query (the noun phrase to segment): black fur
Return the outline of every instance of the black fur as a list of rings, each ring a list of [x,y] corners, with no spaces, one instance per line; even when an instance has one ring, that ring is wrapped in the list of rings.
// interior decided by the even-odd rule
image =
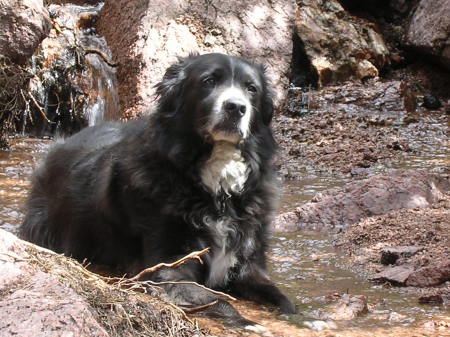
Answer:
[[[193,260],[176,269],[163,269],[149,276],[153,281],[195,281],[261,303],[268,303],[279,307],[283,312],[290,313],[296,311],[293,305],[265,275],[268,234],[276,194],[274,173],[271,161],[276,147],[269,124],[273,113],[272,99],[262,67],[239,58],[218,54],[190,55],[170,67],[157,87],[158,106],[155,112],[148,117],[126,123],[107,123],[85,129],[60,144],[56,144],[35,174],[27,208],[27,214],[20,232],[22,237],[37,244],[79,259],[87,259],[93,263],[109,265],[132,275],[147,267],[163,262],[172,262],[193,251],[211,247],[212,251],[204,258],[205,264]],[[258,83],[258,92],[249,94],[254,109],[250,136],[237,144],[251,171],[241,193],[213,193],[201,183],[200,171],[211,153],[214,143],[203,131],[203,122],[208,116],[215,89],[205,88],[201,81],[201,75],[213,66],[225,69],[217,83],[227,80],[231,75],[228,67],[232,67],[238,83],[243,75]],[[193,285],[170,285],[165,289],[180,305],[197,306],[217,300],[215,296]],[[220,263],[220,254],[235,256],[236,262],[221,275],[211,275],[211,263]],[[210,314],[232,319],[242,318],[226,302],[221,301],[210,309]],[[221,220],[226,224],[223,231],[218,230],[213,226]]]

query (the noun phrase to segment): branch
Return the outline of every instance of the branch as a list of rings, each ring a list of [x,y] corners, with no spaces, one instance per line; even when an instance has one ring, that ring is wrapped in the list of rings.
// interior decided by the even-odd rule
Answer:
[[[143,281],[140,283],[147,283],[151,285],[157,286],[169,284],[181,284],[194,285],[205,290],[210,292],[223,298],[230,301],[236,301],[237,299],[232,296],[222,292],[211,289],[196,282],[192,281],[164,281],[160,282],[148,281]]]
[[[42,107],[40,106],[34,97],[29,91],[28,93],[30,97],[41,113],[43,117],[48,123],[52,124],[55,122],[50,121]]]
[[[173,268],[177,267],[183,264],[188,260],[193,259],[197,259],[202,264],[204,263],[203,262],[200,257],[201,256],[207,254],[210,250],[210,248],[205,248],[204,250],[198,251],[193,252],[178,260],[174,262],[169,264],[165,263],[160,263],[152,267],[147,268],[138,273],[137,275],[127,280],[130,281],[138,281],[143,275],[147,274],[152,273],[164,267]]]

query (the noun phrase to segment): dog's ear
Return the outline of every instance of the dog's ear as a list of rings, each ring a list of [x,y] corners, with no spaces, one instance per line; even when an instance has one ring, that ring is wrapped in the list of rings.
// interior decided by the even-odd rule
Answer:
[[[267,92],[263,98],[262,103],[262,110],[261,108],[262,118],[265,125],[269,125],[271,122],[273,115],[274,111],[274,107],[272,95],[271,93]]]
[[[181,102],[179,98],[182,93],[184,80],[186,79],[186,69],[190,58],[193,56],[191,55],[186,58],[178,58],[178,62],[170,66],[166,71],[161,81],[155,85],[156,90],[155,94],[158,105],[158,110],[164,112],[174,112],[178,109],[177,102]]]
[[[270,88],[270,84],[266,74],[267,73],[266,68],[265,66],[261,65],[260,64],[261,75],[262,73],[263,93],[261,111],[262,119],[265,125],[269,125],[272,119],[274,111],[273,94],[272,90]]]

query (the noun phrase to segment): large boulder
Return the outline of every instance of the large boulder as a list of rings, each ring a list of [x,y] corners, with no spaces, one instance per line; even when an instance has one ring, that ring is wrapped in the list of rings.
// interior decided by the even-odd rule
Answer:
[[[338,1],[306,0],[299,1],[295,19],[295,32],[298,44],[294,52],[294,76],[293,81],[295,86],[322,86],[351,79],[361,79],[378,76],[380,70],[389,63],[389,52],[382,37],[368,21],[354,17],[347,13]]]
[[[14,63],[22,64],[26,62],[32,55],[42,40],[46,37],[49,32],[51,27],[51,23],[49,15],[43,4],[43,0],[0,0],[0,21],[1,25],[0,34],[0,54],[10,58]]]
[[[411,20],[407,34],[407,44],[439,59],[439,61],[450,70],[450,1],[446,0],[422,0],[415,11]]]
[[[274,221],[275,231],[293,231],[302,226],[337,227],[344,227],[356,223],[363,218],[385,214],[393,210],[429,207],[441,199],[443,195],[450,191],[450,181],[448,176],[412,170],[398,170],[386,175],[380,174],[367,179],[351,182],[341,188],[333,189],[318,195],[311,201],[299,207],[292,212],[288,212],[280,215]]]
[[[119,62],[118,75],[121,104],[125,109],[125,116],[130,117],[144,113],[154,105],[154,86],[161,78],[166,68],[181,56],[186,56],[192,52],[221,52],[245,57],[265,64],[276,90],[277,101],[281,100],[289,83],[287,76],[290,66],[292,50],[292,29],[295,4],[293,0],[287,1],[278,0],[268,1],[259,0],[239,2],[227,0],[194,1],[142,0],[134,1],[118,0],[106,2],[98,23],[98,28],[101,35],[105,36],[112,50],[114,58]]]

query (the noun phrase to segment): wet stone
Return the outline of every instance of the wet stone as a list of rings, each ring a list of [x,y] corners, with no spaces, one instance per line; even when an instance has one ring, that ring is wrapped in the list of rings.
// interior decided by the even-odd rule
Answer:
[[[335,320],[350,320],[360,316],[364,315],[368,312],[367,301],[366,297],[362,295],[355,295],[343,294],[337,301],[327,308],[327,312],[324,314],[325,318]]]
[[[423,246],[397,246],[393,247],[387,247],[382,250],[380,262],[384,265],[386,265],[395,264],[400,257],[404,258],[408,258],[423,250]]]
[[[410,286],[421,287],[430,287],[439,285],[445,282],[450,280],[450,262],[448,261],[446,262],[438,263],[434,265],[430,266],[423,267],[415,271],[409,276],[407,280],[406,285]]]
[[[389,282],[398,285],[404,285],[409,277],[414,271],[413,267],[409,266],[402,265],[400,266],[390,267],[381,272],[374,275],[370,280],[380,282]]]
[[[433,110],[439,109],[442,105],[440,101],[436,96],[429,94],[430,95],[425,95],[423,99],[423,106],[428,109]]]

